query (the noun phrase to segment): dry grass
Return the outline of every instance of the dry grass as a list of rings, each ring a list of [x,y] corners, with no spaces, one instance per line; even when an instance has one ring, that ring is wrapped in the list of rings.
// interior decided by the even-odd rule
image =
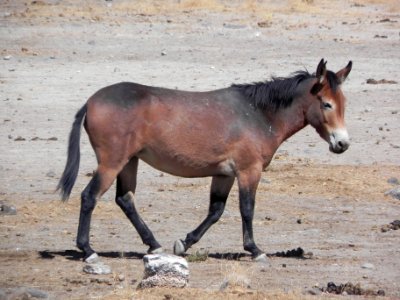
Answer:
[[[2,3],[0,7],[5,9],[10,5],[15,11],[14,15],[18,17],[23,17],[31,19],[42,18],[50,19],[56,17],[75,19],[88,19],[94,21],[106,21],[124,22],[123,17],[128,17],[132,15],[140,15],[144,16],[155,15],[169,15],[179,13],[187,13],[200,10],[221,13],[225,12],[238,13],[243,16],[249,14],[264,20],[271,20],[274,13],[291,14],[295,13],[308,14],[323,14],[327,13],[331,14],[332,10],[338,11],[338,15],[351,13],[346,11],[342,11],[339,3],[333,1],[323,0],[288,0],[280,2],[274,1],[240,0],[235,1],[215,0],[172,0],[164,1],[160,0],[142,1],[131,1],[125,0],[110,2],[90,0],[82,2],[75,0],[70,0],[54,4],[49,1],[37,1],[27,2],[27,5]],[[400,3],[396,0],[360,0],[355,3],[360,6],[379,5],[391,12],[400,12]],[[121,17],[116,21],[115,16]]]
[[[317,300],[331,298],[328,296],[321,297],[315,296],[308,296],[304,295],[299,292],[291,292],[287,293],[280,291],[263,292],[244,288],[237,287],[222,291],[214,291],[191,288],[177,289],[179,288],[156,288],[133,291],[130,289],[116,291],[112,294],[101,299],[110,300],[129,300],[133,299],[142,300],[165,300],[169,299],[173,300],[182,299],[211,300],[227,300],[231,299],[258,300],[264,299],[285,300]]]
[[[296,162],[292,163],[272,163],[263,176],[272,182],[269,184],[263,184],[259,187],[259,191],[267,191],[270,193],[292,195],[301,195],[335,197],[352,197],[356,199],[377,199],[384,198],[384,192],[388,190],[391,186],[386,180],[390,177],[395,177],[400,172],[400,168],[395,166],[378,167],[370,166],[355,166],[347,165],[343,166],[316,164],[312,164],[301,162]]]

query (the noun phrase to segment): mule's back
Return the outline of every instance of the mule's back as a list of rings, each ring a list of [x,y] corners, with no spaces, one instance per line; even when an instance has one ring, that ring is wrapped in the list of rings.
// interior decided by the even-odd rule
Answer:
[[[134,83],[121,83],[101,89],[88,100],[86,128],[96,152],[96,146],[106,148],[105,152],[111,151],[126,160],[135,155],[158,169],[176,175],[189,177],[210,176],[221,173],[221,164],[233,157],[239,155],[236,151],[248,151],[250,146],[257,142],[255,138],[252,142],[250,135],[245,141],[243,137],[250,127],[259,128],[260,123],[265,122],[260,112],[256,110],[234,89],[225,89],[207,92],[194,92],[182,91],[146,86]],[[222,173],[227,173],[225,168]]]

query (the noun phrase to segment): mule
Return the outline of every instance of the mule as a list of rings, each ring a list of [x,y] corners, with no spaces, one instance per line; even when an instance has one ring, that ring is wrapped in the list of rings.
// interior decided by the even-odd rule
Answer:
[[[175,90],[124,82],[105,87],[96,92],[76,114],[69,139],[68,156],[66,166],[58,185],[63,201],[68,199],[78,174],[80,155],[79,142],[82,122],[97,158],[98,165],[93,177],[82,193],[77,240],[77,247],[83,251],[84,261],[97,256],[89,242],[89,232],[92,213],[97,201],[110,187],[116,179],[116,201],[138,232],[144,244],[149,247],[148,253],[157,253],[163,249],[136,210],[133,199],[135,191],[139,158],[159,170],[176,176],[189,177],[212,177],[208,215],[196,229],[187,234],[186,238],[175,242],[174,253],[181,256],[206,233],[212,224],[216,223],[222,214],[231,188],[236,177],[238,185],[244,249],[256,260],[265,260],[265,254],[255,243],[253,235],[253,219],[256,191],[263,171],[269,164],[279,145],[295,133],[310,124],[329,145],[330,152],[342,153],[349,148],[349,139],[344,120],[345,98],[340,87],[352,69],[352,62],[336,73],[326,69],[326,61],[321,59],[314,74],[304,71],[299,71],[286,78],[280,77],[263,82],[248,84],[234,84],[226,88],[204,92],[194,92]]]

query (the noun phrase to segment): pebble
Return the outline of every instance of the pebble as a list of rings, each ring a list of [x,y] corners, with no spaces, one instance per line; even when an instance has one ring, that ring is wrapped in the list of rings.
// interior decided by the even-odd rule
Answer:
[[[371,263],[364,263],[361,267],[364,269],[375,269],[375,266]]]
[[[108,266],[100,262],[96,262],[98,263],[88,264],[83,267],[83,270],[85,273],[92,274],[100,275],[105,274],[110,274],[111,272],[111,268]]]
[[[0,300],[4,300],[2,299],[6,300],[7,298],[6,293],[1,287],[0,289]]]
[[[5,60],[9,60],[13,57],[11,55],[7,55],[2,58]]]
[[[394,188],[385,192],[385,195],[389,195],[399,200],[400,200],[400,186],[398,186]]]
[[[125,281],[125,276],[121,274],[119,274],[118,277],[118,279],[120,282]]]
[[[314,287],[316,288],[313,288],[309,290],[308,289],[308,294],[313,295],[321,295],[322,293],[321,289]]]
[[[38,289],[33,288],[29,287],[19,287],[17,288],[9,289],[5,294],[3,290],[3,294],[7,297],[3,298],[0,298],[1,299],[30,299],[34,298],[39,299],[46,299],[49,297],[47,293]],[[2,293],[0,293],[0,297],[1,295]]]
[[[395,177],[390,177],[387,181],[388,183],[394,185],[398,185],[400,184],[399,180]]]
[[[54,171],[50,171],[46,173],[46,176],[52,178],[56,176],[56,173]]]
[[[16,215],[17,213],[16,207],[11,205],[8,205],[0,203],[0,215]]]

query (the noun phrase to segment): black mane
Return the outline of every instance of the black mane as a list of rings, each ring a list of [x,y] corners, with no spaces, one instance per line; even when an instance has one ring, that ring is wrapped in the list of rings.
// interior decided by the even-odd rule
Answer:
[[[315,77],[316,76],[306,71],[297,71],[290,77],[273,77],[270,81],[260,82],[249,84],[235,84],[231,85],[232,88],[237,89],[247,98],[254,107],[264,109],[269,107],[276,111],[281,108],[285,108],[291,105],[296,95],[296,89],[301,82],[307,79]]]

